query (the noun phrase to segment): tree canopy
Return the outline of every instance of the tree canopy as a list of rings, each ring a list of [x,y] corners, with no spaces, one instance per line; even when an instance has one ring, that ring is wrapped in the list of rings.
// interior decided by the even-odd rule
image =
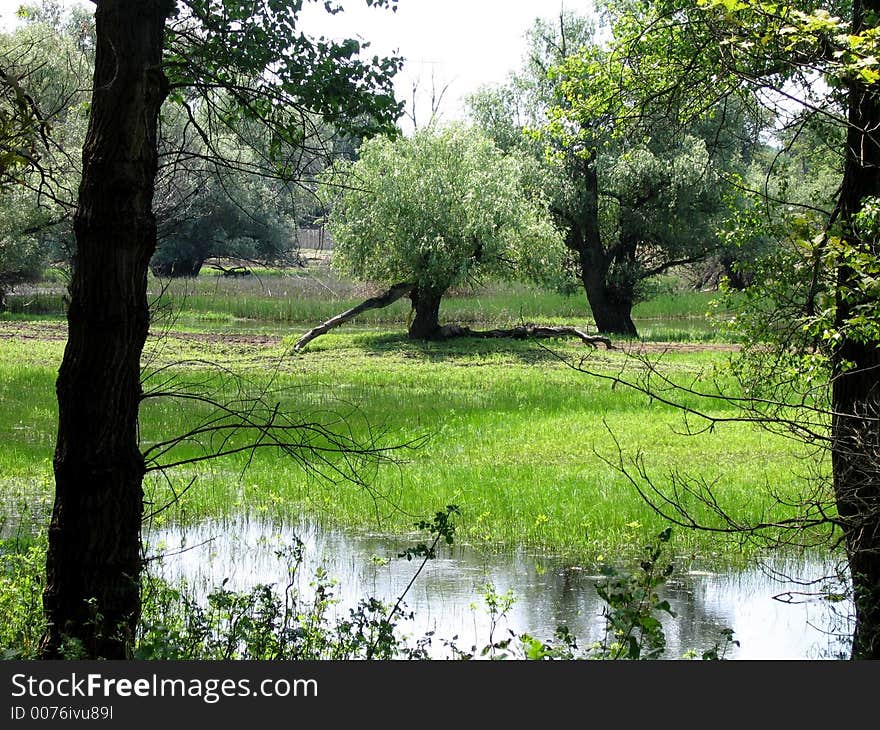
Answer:
[[[721,115],[713,124],[697,118],[684,125],[676,112],[661,104],[641,104],[634,114],[631,99],[618,90],[615,60],[591,23],[576,15],[562,12],[556,24],[538,20],[529,35],[529,49],[522,68],[503,88],[485,90],[470,99],[471,116],[502,145],[528,152],[543,168],[540,185],[546,192],[557,226],[563,230],[573,269],[585,291],[599,331],[636,335],[630,310],[644,295],[646,283],[653,277],[677,266],[702,260],[719,248],[718,226],[730,210],[732,201],[720,179],[740,164],[738,146],[729,144],[731,134],[742,131],[742,114]]]

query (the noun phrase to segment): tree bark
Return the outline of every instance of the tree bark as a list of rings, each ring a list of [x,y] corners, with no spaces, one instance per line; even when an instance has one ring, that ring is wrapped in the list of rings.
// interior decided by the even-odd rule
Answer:
[[[845,535],[848,563],[852,580],[855,615],[852,655],[853,659],[880,659],[880,432],[880,396],[877,373],[880,369],[880,351],[876,345],[863,346],[848,342],[840,350],[840,363],[847,360],[856,366],[844,372],[836,368],[832,397],[834,415],[833,420],[832,463],[836,504]]]
[[[844,265],[838,272],[837,301],[837,325],[845,335],[833,355],[832,422],[832,463],[835,498],[845,537],[855,601],[855,627],[852,654],[853,659],[880,659],[880,342],[857,340],[848,336],[846,326],[859,307],[878,307],[877,300],[860,296],[859,273]],[[880,140],[873,135],[880,125],[880,98],[875,88],[854,82],[849,91],[849,122],[846,155],[840,208],[846,241],[855,251],[875,257],[880,256],[880,242],[863,238],[855,224],[867,198],[880,195]],[[859,33],[876,24],[880,8],[880,0],[857,0],[853,5],[853,33]]]
[[[64,657],[65,645],[86,658],[122,659],[129,656],[140,611],[142,487],[144,464],[139,448],[137,428],[140,397],[140,357],[148,331],[147,268],[157,240],[152,205],[157,164],[157,118],[168,87],[161,69],[164,25],[175,4],[169,0],[99,0],[96,12],[96,57],[91,114],[83,155],[83,172],[74,224],[77,245],[70,291],[68,340],[56,386],[59,408],[59,427],[54,462],[56,495],[49,531],[44,606],[49,626],[41,647],[43,658]]]
[[[607,281],[610,263],[597,237],[591,245],[583,233],[574,229],[568,233],[568,247],[578,253],[580,278],[598,331],[604,334],[614,334],[629,337],[637,337],[638,333],[631,316],[634,296],[627,297],[609,287]]]
[[[605,284],[604,277],[599,271],[597,276],[592,272],[585,272],[582,278],[588,302],[590,306],[596,326],[599,332],[605,334],[612,334],[635,338],[639,335],[631,316],[634,297],[610,290]]]
[[[439,309],[443,291],[429,288],[416,286],[409,292],[415,314],[408,331],[408,338],[416,340],[431,340],[437,338],[440,330],[439,317]]]
[[[204,259],[177,259],[172,261],[154,262],[151,265],[151,270],[155,276],[165,278],[197,278],[204,263]]]

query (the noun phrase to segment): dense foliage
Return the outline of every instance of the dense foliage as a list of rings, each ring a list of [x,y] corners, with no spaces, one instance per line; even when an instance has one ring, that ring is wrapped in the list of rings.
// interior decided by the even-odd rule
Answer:
[[[90,56],[89,23],[83,30],[83,16],[75,13],[63,26],[60,18],[45,11],[55,6],[47,5],[28,16],[30,22],[14,32],[0,35],[0,211],[0,309],[6,291],[19,283],[38,278],[47,262],[64,259],[71,240],[69,220],[79,176],[79,162],[86,124]]]
[[[632,305],[644,298],[653,277],[680,266],[705,260],[722,246],[717,232],[736,204],[723,182],[724,176],[737,173],[747,138],[731,139],[743,133],[744,115],[731,109],[713,120],[701,118],[684,123],[674,109],[661,104],[646,105],[634,114],[624,92],[614,85],[618,79],[606,42],[590,22],[576,15],[561,13],[556,24],[538,20],[529,35],[527,55],[521,71],[513,75],[506,86],[480,92],[470,100],[471,115],[501,146],[529,153],[542,170],[539,184],[551,200],[551,209],[570,253],[570,268],[583,287],[599,330],[636,335],[631,316]],[[579,101],[585,97],[591,102],[587,112]]]

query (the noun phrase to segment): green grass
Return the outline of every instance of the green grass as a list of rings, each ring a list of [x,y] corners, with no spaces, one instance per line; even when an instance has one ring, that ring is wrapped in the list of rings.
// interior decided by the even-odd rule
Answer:
[[[671,471],[695,472],[712,481],[729,512],[745,518],[766,517],[772,506],[768,486],[788,496],[795,495],[801,455],[792,443],[743,425],[726,425],[698,436],[679,437],[683,422],[679,412],[569,368],[557,355],[578,359],[586,353],[590,367],[609,373],[632,365],[621,352],[585,351],[580,344],[555,340],[546,346],[505,340],[410,343],[397,328],[347,328],[316,341],[301,355],[290,354],[289,347],[304,327],[285,338],[219,338],[216,333],[241,331],[237,324],[214,323],[174,331],[166,340],[152,340],[147,352],[155,365],[181,360],[212,360],[248,375],[251,388],[273,387],[273,400],[306,419],[321,419],[388,446],[425,439],[420,448],[394,452],[400,463],[368,471],[368,488],[345,482],[334,484],[307,474],[298,462],[263,451],[244,472],[244,457],[176,470],[171,482],[178,491],[194,477],[198,479],[180,502],[156,520],[188,520],[244,514],[281,520],[310,516],[355,528],[407,532],[418,519],[454,503],[462,507],[458,539],[504,549],[521,544],[587,559],[627,552],[664,527],[617,468],[617,441],[627,458],[640,453],[648,470],[664,485]],[[31,327],[30,335],[0,339],[0,424],[2,489],[21,503],[31,491],[45,509],[51,484],[51,455],[55,426],[54,379],[63,348],[59,324],[6,322],[0,328]],[[191,427],[202,410],[175,400],[155,400],[143,407],[141,430],[144,445]],[[703,371],[723,365],[726,354],[714,350],[664,354],[661,367],[674,379],[689,383]],[[678,531],[675,545],[678,552],[728,559],[743,555],[737,546],[719,542],[713,535]],[[235,383],[198,365],[176,369],[182,377],[230,394]],[[157,477],[147,479],[147,496],[155,509],[173,499],[168,480]],[[191,445],[179,455],[198,453]]]
[[[646,301],[638,303],[633,309],[633,318],[639,320],[654,320],[703,319],[709,310],[711,301],[717,296],[715,292],[697,291],[688,290],[671,293],[662,293]]]
[[[188,281],[173,281],[157,301],[184,316],[197,319],[236,318],[295,324],[316,324],[359,304],[375,291],[356,287],[323,274],[319,278],[300,274],[296,276],[253,277],[242,279],[224,279],[211,276]],[[479,288],[454,290],[443,298],[441,313],[444,322],[504,327],[524,322],[583,325],[591,321],[590,310],[583,293],[562,294],[516,283],[491,283]],[[652,328],[652,333],[672,320],[679,331],[710,332],[712,324],[705,316],[714,294],[706,292],[686,292],[675,294],[664,294],[637,305],[632,313],[635,319]],[[410,303],[404,299],[387,308],[369,311],[359,316],[358,323],[369,326],[386,325],[405,325],[410,315]]]
[[[42,315],[58,316],[64,312],[66,307],[66,300],[63,294],[51,292],[37,292],[35,293],[11,295],[7,302],[8,311],[2,316],[16,315],[25,318],[30,318]]]

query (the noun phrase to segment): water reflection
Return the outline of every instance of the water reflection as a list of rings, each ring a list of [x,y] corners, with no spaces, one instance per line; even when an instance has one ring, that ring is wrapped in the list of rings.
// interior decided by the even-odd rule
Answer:
[[[156,573],[168,579],[184,578],[202,595],[225,580],[229,590],[245,590],[259,583],[287,584],[287,561],[280,553],[298,537],[306,544],[306,560],[299,573],[299,589],[306,595],[316,568],[322,565],[337,582],[338,611],[343,614],[361,598],[372,596],[391,603],[405,590],[418,563],[392,557],[415,543],[382,535],[354,534],[308,526],[272,525],[243,521],[154,531],[146,537],[152,554],[165,553],[164,560],[154,563]],[[782,580],[772,571],[814,579],[831,571],[819,562],[777,562],[767,567],[728,573],[690,573],[672,576],[663,592],[678,617],[664,621],[668,645],[666,658],[680,658],[688,649],[705,650],[719,640],[723,629],[730,626],[741,646],[730,651],[730,659],[807,659],[836,658],[848,653],[848,603],[834,605],[799,595],[809,591],[804,585]],[[507,555],[485,554],[458,544],[429,563],[404,600],[416,617],[401,626],[414,639],[432,630],[439,638],[455,639],[460,648],[486,645],[491,623],[480,592],[490,582],[500,594],[512,590],[518,600],[499,628],[549,639],[558,625],[566,625],[583,644],[602,635],[602,605],[594,586],[597,576],[582,568],[519,550]],[[791,605],[773,598],[790,590],[800,601]],[[445,655],[435,639],[438,656]]]

